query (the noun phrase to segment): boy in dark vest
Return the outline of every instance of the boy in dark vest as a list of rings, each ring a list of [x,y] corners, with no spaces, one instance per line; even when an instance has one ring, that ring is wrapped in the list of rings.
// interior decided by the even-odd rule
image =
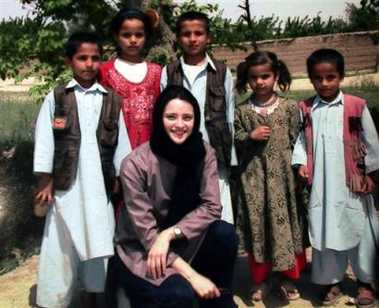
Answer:
[[[309,232],[312,248],[312,281],[317,284],[326,286],[323,298],[323,306],[335,305],[342,295],[340,283],[343,279],[349,262],[357,278],[358,289],[356,303],[358,307],[376,307],[374,293],[371,284],[374,280],[375,268],[375,248],[378,239],[379,227],[372,193],[375,187],[373,174],[379,169],[379,142],[376,130],[365,100],[342,92],[339,87],[345,75],[344,58],[338,51],[331,49],[320,49],[311,54],[307,60],[308,75],[318,95],[299,103],[303,122],[303,129],[296,143],[293,154],[293,164],[298,166],[299,176],[308,182],[310,189],[310,197],[308,210]]]
[[[38,182],[35,198],[36,203],[44,203],[48,208],[40,257],[37,292],[37,304],[42,307],[57,308],[68,306],[79,280],[84,291],[83,302],[84,307],[96,307],[94,293],[103,292],[105,283],[107,260],[114,252],[113,246],[114,220],[113,208],[109,197],[117,182],[121,161],[131,150],[124,122],[120,113],[120,99],[111,91],[103,87],[96,81],[102,49],[96,36],[90,33],[78,33],[71,35],[66,44],[66,61],[73,73],[73,79],[66,85],[57,87],[47,95],[38,116],[35,134],[34,169]]]
[[[222,219],[233,224],[233,215],[229,181],[230,167],[237,164],[233,138],[234,108],[233,79],[230,71],[223,63],[212,58],[206,52],[208,45],[211,41],[211,36],[208,16],[202,13],[191,11],[181,14],[176,23],[176,34],[177,42],[183,52],[183,56],[167,66],[162,70],[161,85],[162,90],[168,85],[181,85],[191,91],[200,105],[202,117],[200,127],[204,140],[211,144],[216,151],[218,160],[219,179],[221,202],[223,206]]]

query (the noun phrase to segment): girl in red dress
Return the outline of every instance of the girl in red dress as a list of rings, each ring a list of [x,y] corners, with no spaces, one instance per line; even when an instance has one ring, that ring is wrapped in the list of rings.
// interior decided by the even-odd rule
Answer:
[[[132,149],[149,140],[152,128],[152,112],[154,104],[160,92],[160,84],[161,68],[159,65],[145,61],[143,56],[146,43],[154,25],[157,21],[156,15],[145,13],[139,10],[131,9],[125,9],[118,12],[111,22],[111,31],[117,43],[117,57],[106,62],[101,66],[99,74],[99,80],[103,85],[112,89],[123,98],[122,110]]]

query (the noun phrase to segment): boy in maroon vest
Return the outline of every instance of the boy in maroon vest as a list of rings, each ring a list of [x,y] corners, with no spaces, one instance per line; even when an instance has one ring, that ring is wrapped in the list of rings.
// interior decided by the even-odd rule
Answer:
[[[293,155],[293,164],[298,166],[299,176],[305,180],[310,188],[310,201],[308,211],[310,240],[312,245],[312,282],[326,287],[322,305],[334,305],[342,295],[340,283],[343,280],[349,261],[357,278],[358,288],[356,303],[358,307],[375,307],[374,293],[370,285],[374,280],[375,247],[377,243],[379,227],[372,194],[375,186],[372,176],[379,168],[379,144],[376,130],[365,100],[358,97],[342,93],[340,86],[345,73],[343,56],[337,51],[332,49],[320,49],[311,54],[307,61],[308,75],[318,95],[299,103],[303,122],[303,130],[296,143]]]
[[[197,100],[201,110],[201,117],[200,130],[204,138],[216,151],[218,161],[219,181],[221,202],[223,206],[222,219],[230,223],[234,222],[231,200],[229,177],[232,164],[237,166],[237,161],[233,141],[234,105],[233,82],[231,73],[225,64],[210,57],[207,53],[208,45],[211,41],[210,25],[207,15],[194,11],[189,11],[179,16],[176,25],[176,39],[183,53],[182,57],[171,63],[163,69],[161,79],[161,87],[162,91],[167,85],[180,85],[190,90]]]
[[[77,33],[70,37],[66,45],[66,60],[73,73],[73,79],[67,84],[56,88],[48,94],[42,106],[37,119],[35,135],[34,170],[38,180],[38,185],[35,198],[36,204],[44,204],[47,208],[47,214],[40,258],[37,292],[37,304],[42,307],[68,307],[79,279],[86,293],[83,297],[84,307],[95,307],[94,293],[103,292],[105,283],[107,259],[113,255],[114,213],[109,198],[119,172],[121,161],[130,151],[130,146],[123,120],[120,116],[120,99],[114,93],[98,84],[96,80],[100,63],[101,47],[96,36],[90,33]]]

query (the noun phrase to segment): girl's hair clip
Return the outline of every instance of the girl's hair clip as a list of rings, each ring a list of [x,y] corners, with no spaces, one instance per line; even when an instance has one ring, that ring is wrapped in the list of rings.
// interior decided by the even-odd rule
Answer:
[[[143,13],[146,15],[150,22],[151,28],[155,29],[156,28],[159,26],[160,21],[160,17],[157,11],[153,9],[148,9]]]

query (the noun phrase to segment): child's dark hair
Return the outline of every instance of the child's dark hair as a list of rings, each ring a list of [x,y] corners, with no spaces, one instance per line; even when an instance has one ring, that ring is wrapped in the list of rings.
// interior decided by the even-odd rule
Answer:
[[[87,43],[96,44],[98,47],[99,53],[102,54],[102,46],[101,42],[99,38],[95,33],[89,32],[76,32],[78,33],[73,33],[68,39],[65,45],[65,56],[70,59],[74,58],[73,57],[77,52],[79,48],[82,44]]]
[[[310,79],[311,77],[312,71],[315,65],[321,63],[327,63],[334,64],[337,70],[341,77],[345,77],[345,67],[344,58],[342,54],[336,50],[334,49],[328,49],[324,48],[326,49],[320,49],[315,51],[308,57],[306,62],[308,75]]]
[[[110,29],[112,35],[116,36],[118,35],[125,20],[135,19],[140,20],[144,25],[144,29],[147,37],[151,34],[152,30],[152,26],[149,19],[148,15],[141,11],[142,10],[134,9],[122,9],[114,16],[111,22]]]
[[[282,60],[278,59],[277,55],[269,51],[258,51],[254,52],[244,59],[246,60],[240,63],[237,67],[237,77],[236,88],[239,93],[246,92],[246,87],[248,83],[249,79],[249,71],[250,67],[260,65],[268,64],[273,73],[278,77],[278,85],[281,91],[285,92],[289,90],[292,80],[290,73],[286,65]]]
[[[187,11],[179,16],[176,22],[176,35],[178,36],[180,35],[181,27],[183,22],[188,21],[198,20],[203,22],[207,33],[210,33],[210,23],[209,19],[207,15],[201,12],[195,11]]]

